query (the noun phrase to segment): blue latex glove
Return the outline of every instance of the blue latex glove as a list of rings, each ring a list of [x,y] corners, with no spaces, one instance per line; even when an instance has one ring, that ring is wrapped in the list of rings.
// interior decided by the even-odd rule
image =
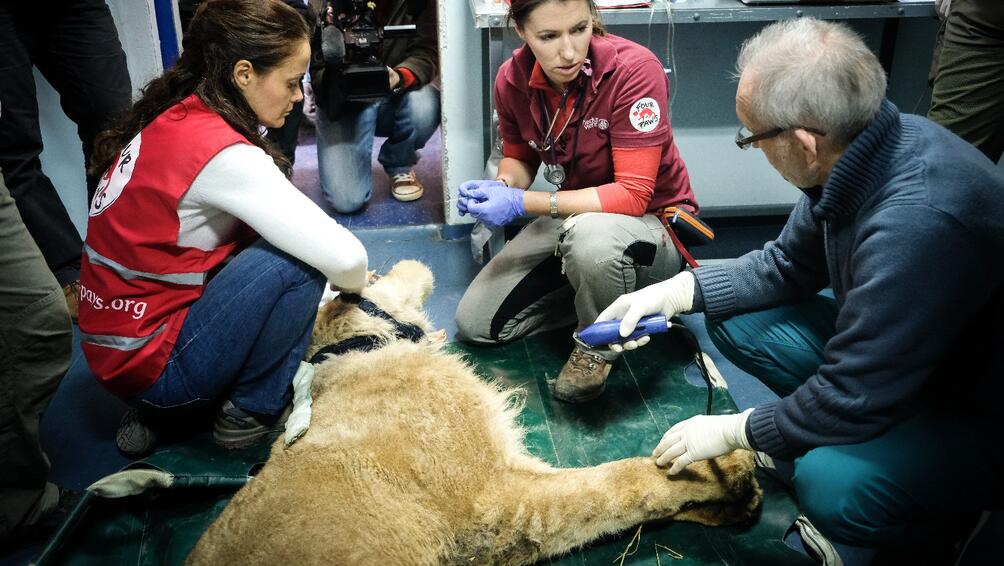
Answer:
[[[469,181],[460,187],[461,200],[466,198],[465,206],[468,212],[475,218],[491,228],[505,226],[513,220],[525,214],[525,209],[523,201],[524,190],[508,187],[499,181]],[[458,200],[458,209],[462,205]]]
[[[457,200],[457,209],[461,217],[469,212],[468,206],[473,199],[470,195],[470,191],[481,187],[494,186],[506,186],[498,180],[471,180],[462,184],[459,189],[459,196]]]

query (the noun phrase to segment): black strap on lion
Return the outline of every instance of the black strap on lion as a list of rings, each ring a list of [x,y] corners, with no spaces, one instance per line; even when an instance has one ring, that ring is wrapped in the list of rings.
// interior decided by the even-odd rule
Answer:
[[[425,337],[425,332],[417,325],[401,322],[369,300],[361,297],[360,295],[342,293],[340,299],[344,302],[355,305],[368,315],[388,321],[395,327],[394,336],[398,338],[405,338],[413,342],[417,342]],[[309,363],[314,364],[322,363],[330,356],[336,356],[355,351],[370,351],[383,345],[384,341],[376,335],[362,335],[349,338],[336,343],[325,346],[319,350],[310,358]]]

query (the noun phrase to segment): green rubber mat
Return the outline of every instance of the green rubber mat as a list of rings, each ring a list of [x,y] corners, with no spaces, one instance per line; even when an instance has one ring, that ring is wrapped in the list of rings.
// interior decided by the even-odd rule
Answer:
[[[578,406],[553,401],[548,389],[573,347],[567,330],[536,336],[504,346],[487,348],[452,343],[451,350],[467,354],[481,372],[527,392],[521,423],[527,428],[527,444],[532,453],[556,466],[573,467],[597,464],[614,459],[648,454],[671,424],[706,410],[707,387],[689,383],[684,372],[691,359],[671,336],[658,336],[642,350],[625,355],[610,374],[606,392],[597,400]],[[164,471],[171,484],[120,499],[104,499],[89,493],[43,554],[40,564],[104,565],[108,564],[179,565],[204,531],[269,454],[270,441],[242,451],[225,451],[215,448],[208,434],[168,447],[129,467]],[[651,523],[607,538],[550,563],[565,565],[653,564],[684,565],[722,564],[739,565],[809,565],[815,562],[785,545],[782,539],[798,514],[792,499],[777,483],[761,474],[759,479],[764,492],[763,510],[755,525],[711,528],[689,523]],[[714,388],[713,412],[734,413],[737,408],[725,389]]]
[[[549,390],[573,348],[568,331],[538,335],[501,347],[481,347],[452,343],[452,350],[465,353],[475,360],[481,373],[526,390],[526,402],[522,416],[529,452],[553,465],[567,467],[596,465],[611,460],[650,454],[666,430],[675,423],[706,411],[708,387],[689,383],[684,372],[700,375],[682,344],[669,335],[654,336],[648,346],[622,356],[608,377],[606,391],[597,400],[574,406],[554,400]],[[685,566],[717,564],[740,565],[811,565],[816,562],[786,546],[782,539],[798,515],[793,499],[777,482],[761,473],[757,475],[764,493],[762,514],[754,525],[743,527],[707,527],[693,523],[669,522],[644,524],[636,541],[637,528],[592,544],[565,557],[546,562],[563,566],[624,564]],[[736,405],[725,388],[714,388],[712,411],[716,414],[737,413]],[[676,559],[666,549],[657,549],[657,544],[676,552]]]

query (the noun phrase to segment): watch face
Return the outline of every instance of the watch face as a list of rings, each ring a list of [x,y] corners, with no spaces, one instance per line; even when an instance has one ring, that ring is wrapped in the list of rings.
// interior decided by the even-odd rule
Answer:
[[[557,186],[563,183],[566,177],[564,169],[560,164],[548,165],[545,166],[544,177],[548,182]]]

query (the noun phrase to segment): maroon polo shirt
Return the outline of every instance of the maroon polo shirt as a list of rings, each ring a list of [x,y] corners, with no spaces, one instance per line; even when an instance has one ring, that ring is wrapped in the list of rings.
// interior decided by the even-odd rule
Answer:
[[[608,34],[604,36],[593,35],[589,49],[592,71],[582,105],[565,132],[555,144],[554,159],[565,167],[568,177],[562,187],[575,189],[600,186],[614,181],[612,148],[662,147],[661,159],[653,195],[645,211],[652,212],[665,207],[683,205],[698,210],[685,166],[674,143],[668,112],[669,84],[661,63],[648,49],[625,39]],[[547,126],[544,122],[540,98],[529,83],[535,61],[532,51],[524,44],[498,70],[494,94],[503,144],[521,146],[519,153],[523,155],[537,155],[537,161],[527,163],[535,169],[541,157],[550,162],[551,155],[530,150],[527,144],[531,141],[541,147]],[[572,152],[573,145],[575,149],[574,167]]]

